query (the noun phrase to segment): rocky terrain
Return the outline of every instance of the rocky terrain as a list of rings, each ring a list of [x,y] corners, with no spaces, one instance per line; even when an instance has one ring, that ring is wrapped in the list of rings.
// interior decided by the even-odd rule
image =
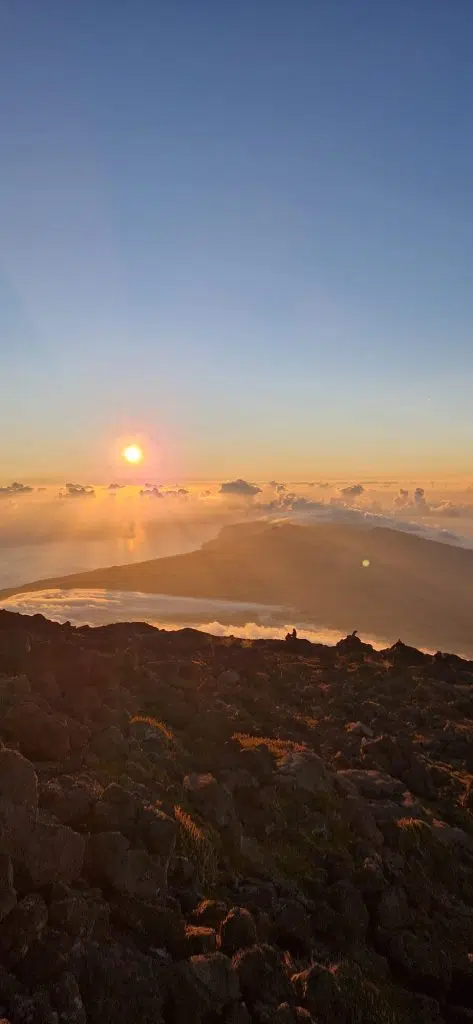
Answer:
[[[169,633],[138,624],[78,628],[0,612],[0,1015],[13,1024],[161,1024],[268,1024],[376,1024],[463,1024],[473,1018],[473,664],[451,655],[426,655],[399,642],[381,653],[350,636],[331,649],[291,637],[284,642],[216,638],[191,630]]]

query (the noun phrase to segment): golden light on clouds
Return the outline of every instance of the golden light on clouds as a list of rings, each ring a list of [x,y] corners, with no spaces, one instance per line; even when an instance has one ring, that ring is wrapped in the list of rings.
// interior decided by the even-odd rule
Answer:
[[[130,444],[123,449],[122,454],[123,458],[130,464],[136,464],[140,463],[143,459],[143,452],[142,448],[138,445],[134,444]]]

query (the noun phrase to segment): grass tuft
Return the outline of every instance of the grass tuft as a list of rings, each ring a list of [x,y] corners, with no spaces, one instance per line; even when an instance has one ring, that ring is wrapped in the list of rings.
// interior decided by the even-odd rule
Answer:
[[[232,738],[238,742],[243,749],[251,749],[263,744],[268,747],[269,751],[277,758],[283,757],[286,753],[295,751],[302,752],[308,749],[306,745],[302,743],[271,737],[258,736],[241,733],[234,733]]]
[[[367,978],[358,964],[350,961],[342,961],[334,970],[339,985],[343,1000],[347,1007],[347,1024],[391,1024],[400,1024],[400,1018],[391,1005],[389,998],[391,992],[385,994],[382,989],[387,986],[379,986]]]
[[[212,888],[215,884],[217,879],[218,865],[218,836],[208,826],[204,827],[200,824],[186,811],[180,805],[176,805],[174,809],[175,818],[179,825],[179,842],[184,854],[194,866],[200,881],[203,885]]]
[[[131,718],[131,724],[140,723],[147,724],[151,727],[160,731],[167,740],[173,743],[175,742],[175,737],[171,728],[163,722],[149,715],[136,715]]]

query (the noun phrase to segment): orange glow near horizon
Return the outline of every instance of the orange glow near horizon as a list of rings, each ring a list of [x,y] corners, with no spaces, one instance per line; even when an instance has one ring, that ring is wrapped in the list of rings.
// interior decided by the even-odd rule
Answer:
[[[123,449],[122,454],[123,458],[129,463],[135,465],[141,463],[143,459],[143,450],[138,444],[132,444],[127,446]]]

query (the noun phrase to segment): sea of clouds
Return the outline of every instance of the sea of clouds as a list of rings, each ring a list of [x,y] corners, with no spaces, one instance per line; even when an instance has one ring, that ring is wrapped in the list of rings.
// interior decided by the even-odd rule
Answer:
[[[33,483],[7,482],[0,489],[0,589],[84,570],[133,562],[191,551],[218,534],[223,525],[255,519],[289,520],[309,524],[328,521],[347,522],[363,528],[378,525],[411,532],[452,544],[473,548],[473,485],[470,479],[441,481],[397,480],[356,480],[257,481],[233,478],[203,483],[144,481],[140,486],[121,485],[113,480],[99,485],[86,481],[67,481],[61,486],[39,486]],[[214,624],[213,629],[270,630],[287,628],[284,614],[278,610],[211,607],[178,607],[169,596],[81,592],[71,597],[71,592],[25,595],[10,600],[4,605],[27,612],[40,611],[52,618],[95,624],[121,619],[141,619],[158,623]]]
[[[333,645],[342,637],[340,631],[297,621],[290,609],[279,606],[254,603],[148,594],[91,588],[82,590],[67,590],[53,589],[12,596],[2,605],[10,610],[28,615],[41,614],[54,621],[67,622],[74,626],[101,626],[109,623],[135,621],[146,622],[160,629],[176,630],[186,627],[198,628],[216,636],[232,635],[248,639],[267,638],[283,638],[296,626],[299,637],[315,642]],[[393,640],[365,634],[363,640],[380,649],[387,647]]]

